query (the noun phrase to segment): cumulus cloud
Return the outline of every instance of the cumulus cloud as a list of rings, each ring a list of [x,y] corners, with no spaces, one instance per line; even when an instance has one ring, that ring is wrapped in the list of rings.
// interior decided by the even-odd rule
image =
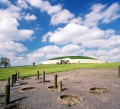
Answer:
[[[12,41],[0,41],[0,54],[6,55],[9,51],[12,52],[20,52],[18,53],[22,52],[27,51],[27,48],[23,46],[25,45]]]
[[[100,39],[103,37],[104,37],[105,33],[106,32],[98,28],[91,28],[87,26],[74,23],[70,23],[68,24],[64,27],[63,28],[59,28],[55,31],[53,32],[49,32],[43,36],[43,41],[46,41],[48,37],[48,39],[49,41],[54,43],[57,44],[63,45],[64,44],[71,43],[69,42],[77,43],[81,44],[82,43],[85,41],[91,40]]]
[[[32,1],[34,0],[26,0],[30,5],[40,9],[42,11],[44,11],[48,13],[48,15],[52,16],[51,17],[51,21],[50,19],[51,22],[49,22],[53,25],[63,24],[62,23],[64,24],[65,22],[65,24],[71,21],[71,20],[74,16],[75,15],[71,13],[66,9],[62,9],[62,6],[58,4],[59,5],[56,5],[52,6],[48,1],[38,0]]]
[[[23,55],[23,53],[27,52],[27,48],[22,44],[17,42],[11,41],[0,41],[0,57],[8,57],[11,61],[11,65],[16,65],[14,66],[19,65],[23,64],[21,63],[23,62],[20,62],[20,57],[24,57],[20,55]],[[21,60],[22,61],[26,60],[24,59],[25,60]]]
[[[15,6],[11,5],[6,9],[0,9],[0,16],[1,14],[0,21],[0,27],[2,27],[0,30],[0,41],[13,40],[22,40],[31,39],[34,33],[34,32],[33,30],[25,29],[18,29],[19,25],[20,25],[18,21],[21,17],[21,15],[18,9],[14,8],[13,7]],[[32,17],[34,17],[33,15]]]
[[[29,7],[25,0],[18,0],[17,3],[17,5],[21,8],[25,9],[29,8]]]
[[[21,55],[17,54],[16,56],[15,52],[10,52],[6,55],[8,55],[12,57],[10,58],[13,65],[21,65],[22,62],[22,65],[32,65],[33,62],[37,63],[35,64],[40,64],[42,62],[51,58],[57,57],[60,56],[70,56],[77,55],[92,56],[92,57],[100,59],[104,61],[106,60],[107,61],[118,61],[119,58],[120,60],[120,52],[119,50],[120,48],[115,48],[111,50],[110,49],[106,50],[107,49],[100,49],[96,50],[90,49],[92,50],[88,49],[88,50],[83,48],[79,45],[75,44],[70,44],[66,45],[62,47],[60,47],[56,45],[51,45],[43,47],[40,48],[32,52],[27,54],[28,55],[23,54],[25,55]]]
[[[31,40],[33,37],[34,32],[33,30],[25,29],[19,29],[20,24],[19,21],[23,19],[21,8],[18,6],[13,5],[10,1],[6,0],[2,0],[1,2],[0,0],[0,3],[4,3],[2,4],[6,5],[6,8],[1,8],[0,11],[0,16],[1,14],[0,19],[0,57],[6,57],[10,58],[10,59],[12,63],[12,65],[16,65],[21,64],[23,63],[19,63],[23,56],[25,52],[27,52],[28,49],[22,44],[22,41],[29,40]]]
[[[65,9],[63,10],[58,13],[51,15],[52,16],[51,20],[51,24],[55,25],[63,23],[67,23],[71,21],[70,20],[75,16],[69,12],[69,11]]]
[[[74,18],[65,26],[54,31],[50,31],[44,35],[43,36],[42,42],[47,42],[45,41],[51,42],[58,45],[76,44],[82,48],[80,49],[84,49],[84,51],[83,55],[91,56],[101,58],[99,59],[114,61],[119,60],[120,58],[119,59],[120,34],[118,33],[114,30],[110,28],[110,29],[103,30],[98,27],[98,24],[102,23],[106,24],[111,22],[119,18],[120,18],[120,4],[117,2],[110,5],[111,6],[100,4],[96,4],[91,7],[91,11],[89,13],[82,17]],[[71,49],[69,50],[74,50],[74,48],[70,47]],[[79,51],[79,49],[75,54],[81,54],[77,52]]]
[[[91,12],[85,15],[85,19],[84,23],[89,26],[97,26],[101,20],[103,24],[104,22],[106,24],[111,22],[119,18],[120,18],[120,5],[117,1],[116,3],[114,3],[109,6],[101,4],[96,4],[91,7]]]
[[[48,40],[48,41],[59,45],[63,45],[71,43],[78,44],[79,44],[83,47],[92,48],[102,48],[106,47],[107,48],[111,48],[116,46],[120,46],[120,35],[117,35],[114,30],[110,29],[106,30],[102,30],[96,27],[91,28],[88,26],[72,23],[69,24],[62,28],[60,28],[53,32],[49,32],[43,36],[43,40],[42,40],[43,42]],[[71,28],[72,26],[72,30]]]
[[[84,50],[82,49],[81,48],[79,45],[74,44],[70,44],[62,47],[60,47],[56,45],[52,45],[43,47],[36,50],[28,54],[27,57],[30,62],[30,63],[35,62],[39,63],[45,60],[49,60],[48,59],[60,56],[76,55],[79,55],[81,52],[81,55]]]
[[[34,15],[30,15],[30,13],[27,13],[26,16],[23,17],[27,20],[36,20],[38,18]]]
[[[68,43],[69,45],[69,50],[71,51],[73,50],[74,55],[83,55],[90,56],[104,60],[109,61],[116,61],[120,60],[119,54],[120,46],[120,34],[115,31],[116,30],[111,29],[103,30],[98,27],[94,26],[85,25],[85,24],[78,21],[82,21],[81,19],[79,20],[75,19],[75,21],[72,21],[62,28],[58,28],[58,29],[54,31],[50,31],[46,34],[43,37],[42,42],[46,42],[47,41],[58,45],[62,45],[67,46]],[[79,47],[84,51],[82,53],[80,52]],[[70,44],[75,44],[76,46],[71,47]],[[70,52],[65,50],[66,52],[67,53],[72,54]],[[64,50],[64,46],[61,50],[62,51]],[[100,8],[96,10],[97,11],[101,10],[100,9]],[[78,48],[77,50],[74,49]],[[106,6],[105,4],[104,7]],[[101,8],[103,8],[102,6]],[[65,53],[64,55],[66,55]]]
[[[40,63],[51,58],[53,58],[61,56],[69,56],[80,55],[89,56],[105,61],[118,61],[120,58],[120,50],[119,52],[120,47],[111,49],[102,48],[98,49],[90,49],[82,48],[80,45],[76,44],[70,44],[60,47],[56,45],[51,45],[40,48],[30,53],[26,56],[26,59],[29,61],[27,62],[32,64],[33,62]]]

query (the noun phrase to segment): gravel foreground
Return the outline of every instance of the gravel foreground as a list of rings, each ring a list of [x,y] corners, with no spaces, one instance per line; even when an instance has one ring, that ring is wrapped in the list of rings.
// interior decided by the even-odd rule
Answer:
[[[4,93],[4,88],[6,84],[6,81],[0,81],[0,109],[49,109],[120,109],[120,78],[116,77],[118,76],[118,70],[116,69],[76,69],[76,70],[60,72],[57,72],[53,74],[46,74],[46,81],[43,85],[40,81],[43,79],[38,79],[34,76],[24,80],[19,79],[16,84],[12,87],[11,88],[11,92],[10,105],[6,106],[5,108],[4,103],[4,97],[2,96]],[[74,95],[79,97],[80,101],[74,105],[61,104],[61,102],[59,102],[59,96],[62,95]],[[51,91],[47,88],[50,86],[53,86],[54,76],[56,73],[58,76],[58,82],[62,80],[63,86],[63,91],[61,92],[55,91]],[[90,93],[90,88],[94,88],[93,87],[107,88],[108,92],[99,94],[96,94]],[[30,91],[22,91],[21,89],[28,87],[34,87],[38,88]],[[28,84],[19,85],[21,84],[19,83],[25,83],[23,82],[28,82]],[[40,74],[40,78],[42,77]]]

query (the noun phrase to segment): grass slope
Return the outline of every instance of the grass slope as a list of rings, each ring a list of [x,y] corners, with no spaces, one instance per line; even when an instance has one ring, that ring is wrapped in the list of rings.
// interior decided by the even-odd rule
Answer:
[[[28,66],[21,67],[5,68],[0,68],[0,80],[5,80],[13,74],[17,72],[20,72],[20,76],[25,77],[36,75],[37,75],[37,71],[39,70],[42,75],[42,73],[45,69],[46,73],[52,73],[62,71],[77,69],[82,68],[117,68],[120,63],[103,63],[101,64],[70,64],[56,65],[58,64],[52,65],[44,65]]]
[[[59,57],[50,59],[50,60],[54,60],[67,58],[74,59],[92,59],[96,60],[96,59],[91,57],[85,56],[62,56],[64,57]]]

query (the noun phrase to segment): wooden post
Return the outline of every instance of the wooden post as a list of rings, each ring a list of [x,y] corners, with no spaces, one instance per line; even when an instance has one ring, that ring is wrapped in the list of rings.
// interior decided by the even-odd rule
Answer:
[[[16,79],[16,74],[14,74],[15,78],[15,84],[17,80]]]
[[[10,84],[7,84],[5,87],[5,105],[8,105],[10,102]]]
[[[58,91],[61,92],[62,92],[62,81],[60,81],[58,85]]]
[[[7,83],[10,84],[10,76],[7,80]]]
[[[15,75],[16,75],[15,78],[16,76],[16,81],[17,81],[17,71]]]
[[[118,66],[118,76],[120,79],[120,66]]]
[[[39,80],[39,71],[38,69],[37,76]]]
[[[44,85],[45,79],[45,71],[43,73],[42,82]]]
[[[57,89],[57,75],[58,74],[54,75],[54,88]]]
[[[12,74],[11,81],[11,86],[13,86],[14,82],[14,74]]]

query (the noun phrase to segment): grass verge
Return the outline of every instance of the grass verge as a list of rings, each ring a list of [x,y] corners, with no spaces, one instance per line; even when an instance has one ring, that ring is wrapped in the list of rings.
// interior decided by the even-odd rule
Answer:
[[[13,74],[17,72],[20,72],[20,76],[25,77],[27,77],[37,75],[37,71],[39,70],[42,75],[43,70],[44,71],[46,71],[46,73],[52,73],[56,72],[72,70],[82,68],[117,68],[118,66],[119,64],[120,66],[120,62],[116,63],[110,63],[94,64],[71,64],[57,65],[58,64],[52,65],[44,65],[28,66],[15,67],[9,68],[0,68],[0,80],[5,80]]]

